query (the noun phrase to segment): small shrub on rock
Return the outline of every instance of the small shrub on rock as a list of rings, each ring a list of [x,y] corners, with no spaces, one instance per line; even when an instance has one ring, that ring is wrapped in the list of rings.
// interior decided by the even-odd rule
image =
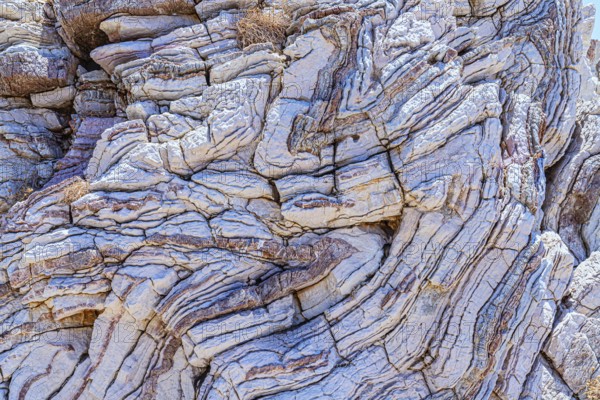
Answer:
[[[282,46],[286,38],[286,31],[292,21],[285,11],[270,9],[261,9],[255,8],[246,11],[237,23],[238,38],[243,48],[253,44],[270,42],[277,46]]]
[[[65,188],[64,193],[64,200],[67,204],[71,204],[89,193],[89,183],[82,178],[78,178],[72,182],[70,185]]]
[[[591,380],[587,383],[586,393],[586,396],[588,400],[600,400],[600,376],[596,378]]]

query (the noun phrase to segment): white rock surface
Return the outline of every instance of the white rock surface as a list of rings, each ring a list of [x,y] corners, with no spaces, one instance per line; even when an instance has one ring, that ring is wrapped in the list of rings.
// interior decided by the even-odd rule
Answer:
[[[587,386],[600,376],[600,44],[590,38],[594,11],[577,0],[386,1],[340,0],[102,0],[94,1],[0,0],[0,399],[218,399],[593,400]],[[289,17],[282,44],[257,42],[243,48],[238,21],[252,8],[261,8],[265,18]]]

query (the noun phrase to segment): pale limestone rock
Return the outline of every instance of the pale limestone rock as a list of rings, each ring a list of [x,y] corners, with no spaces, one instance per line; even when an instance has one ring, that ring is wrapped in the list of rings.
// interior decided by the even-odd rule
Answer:
[[[117,111],[116,107],[117,93],[115,85],[111,82],[110,78],[103,70],[97,70],[89,72],[83,73],[79,76],[77,87],[78,90],[75,98],[74,105],[75,110],[80,117],[100,117],[105,118],[114,117]]]
[[[573,393],[552,368],[544,359],[540,357],[532,369],[530,378],[528,380],[519,400],[533,400],[541,398],[547,398],[559,400],[569,400],[573,399]]]
[[[587,382],[599,375],[600,367],[597,353],[600,346],[600,316],[598,312],[600,308],[600,287],[599,283],[600,261],[600,254],[595,252],[575,269],[569,288],[569,294],[566,306],[554,329],[544,352],[571,391],[582,396],[585,392]]]
[[[143,102],[137,102],[127,106],[126,112],[127,118],[131,120],[140,119],[146,121],[152,116],[160,113],[159,108],[155,102],[149,101],[145,101]],[[162,129],[167,129],[170,124],[166,124],[165,128]]]
[[[186,47],[198,49],[200,54],[209,58],[214,55],[227,50],[239,50],[239,46],[236,39],[237,35],[236,25],[236,21],[238,17],[236,13],[221,12],[218,16],[202,23],[176,29],[169,33],[160,37],[156,38],[152,41],[153,48],[157,50],[180,45]]]
[[[111,42],[120,42],[145,38],[153,38],[168,33],[177,28],[185,26],[194,25],[200,22],[197,17],[190,15],[177,16],[161,15],[154,16],[118,16],[109,18],[100,23],[99,27],[108,37]]]
[[[117,66],[135,60],[146,58],[152,54],[152,47],[150,41],[140,41],[124,42],[106,45],[98,48],[91,52],[90,55],[94,61],[100,65],[104,70],[110,74],[112,74]]]
[[[578,0],[384,1],[360,0],[145,0],[133,1],[0,0],[0,364],[0,399],[328,399],[483,400],[586,399],[586,384],[600,375],[600,198],[598,42],[589,39],[593,12]],[[280,46],[257,42],[242,49],[237,21],[255,6],[291,17]]]
[[[92,50],[108,42],[108,37],[100,28],[100,24],[105,20],[116,15],[122,14],[136,16],[171,15],[195,15],[194,0],[142,0],[133,2],[128,0],[103,0],[91,2],[73,2],[69,0],[57,0],[53,4],[60,27],[57,29],[73,53],[78,57],[87,58]]]
[[[52,176],[56,160],[65,152],[64,137],[69,134],[68,121],[68,108],[73,100],[75,73],[78,61],[69,51],[53,27],[55,17],[51,6],[42,1],[11,0],[0,4],[0,161],[0,211],[5,212],[16,202],[24,199],[32,190],[41,188]],[[58,112],[51,111],[47,108],[63,109]]]
[[[75,97],[76,93],[76,89],[72,86],[67,86],[69,87],[57,88],[49,92],[31,94],[31,101],[33,106],[40,108],[54,108],[59,109],[70,105]]]
[[[133,120],[135,121],[126,122],[116,125],[110,129],[105,130],[95,148],[94,153],[86,171],[86,178],[92,180],[101,176],[112,166],[128,153],[138,144],[148,142],[148,136],[146,127],[141,120]]]
[[[352,226],[358,220],[366,222],[375,222],[401,214],[403,199],[400,186],[390,166],[386,155],[380,155],[362,163],[350,165],[339,169],[334,175],[336,186],[337,196],[328,196],[320,194],[304,194],[291,199],[282,205],[282,214],[285,219],[310,228]]]
[[[0,95],[7,96],[26,96],[32,93],[49,91],[55,88],[72,85],[77,61],[65,47],[57,48],[39,48],[26,44],[18,44],[0,52],[0,65],[8,67],[0,69]]]
[[[130,102],[150,100],[158,101],[165,100],[171,101],[192,95],[200,95],[207,86],[206,73],[206,65],[195,50],[183,47],[177,47],[161,50],[146,58],[150,49],[150,42],[137,42],[130,42],[132,49],[127,48],[128,44],[121,43],[107,46],[123,46],[124,58],[112,59],[113,55],[111,49],[106,50],[109,64],[106,64],[107,72],[113,72],[130,98]]]
[[[215,16],[223,11],[235,9],[246,9],[250,8],[255,7],[259,4],[259,0],[206,0],[199,2],[196,6],[196,12],[201,19],[204,20]]]

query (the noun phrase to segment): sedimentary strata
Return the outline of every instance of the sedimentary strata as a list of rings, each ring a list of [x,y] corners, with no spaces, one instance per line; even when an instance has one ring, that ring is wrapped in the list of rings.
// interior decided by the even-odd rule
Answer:
[[[0,399],[494,399],[591,399],[589,387],[600,374],[600,149],[599,43],[590,39],[594,10],[577,0],[380,1],[284,0],[0,0]],[[248,34],[240,20],[254,17],[286,28],[283,36]]]

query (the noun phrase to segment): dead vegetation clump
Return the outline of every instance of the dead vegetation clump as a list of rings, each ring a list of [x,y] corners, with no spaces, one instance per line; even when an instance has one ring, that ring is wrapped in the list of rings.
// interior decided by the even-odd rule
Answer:
[[[90,192],[89,187],[89,183],[83,179],[78,176],[71,184],[64,189],[64,200],[67,204],[71,204],[77,200],[88,194]]]
[[[586,396],[588,400],[600,400],[600,376],[589,381],[586,386]]]
[[[272,43],[276,46],[282,46],[286,39],[286,31],[291,23],[291,19],[285,10],[265,9],[254,8],[245,12],[242,17],[238,20],[237,24],[238,38],[243,48],[253,44],[262,43]]]
[[[23,185],[25,186],[21,187],[16,196],[16,200],[19,201],[23,201],[27,199],[33,192],[34,188],[28,185]]]

